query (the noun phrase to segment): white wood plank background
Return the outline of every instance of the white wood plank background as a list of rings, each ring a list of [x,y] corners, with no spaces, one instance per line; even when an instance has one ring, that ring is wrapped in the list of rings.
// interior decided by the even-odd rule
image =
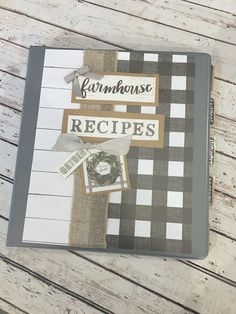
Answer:
[[[45,1],[41,0],[0,0],[1,33],[0,38],[0,232],[0,309],[10,313],[150,313],[235,313],[236,303],[236,158],[236,104],[236,39],[235,35],[236,17],[236,2],[232,0],[175,0],[171,1],[161,0],[140,1],[136,0],[85,0],[81,1],[73,0],[64,1],[58,0]],[[208,257],[201,261],[178,261],[169,259],[134,256],[43,250],[6,248],[5,243],[20,124],[28,51],[29,45],[44,45],[56,47],[107,48],[158,49],[199,51],[211,53],[216,67],[216,78],[213,93],[216,103],[216,123],[212,131],[217,139],[215,201],[214,206],[210,208],[210,252]],[[61,221],[66,221],[69,214],[63,211],[63,204],[70,202],[70,198],[61,196],[61,205],[58,209]],[[33,206],[27,213],[29,219],[34,219],[37,206],[41,206],[35,196],[29,199]],[[35,154],[34,170],[41,168],[39,160],[46,151],[38,150]],[[64,89],[59,96],[61,109],[67,106],[68,95]],[[53,110],[53,102],[41,95],[41,107]],[[48,130],[48,137],[53,145],[58,131]],[[39,150],[46,147],[42,136],[37,138]],[[40,201],[45,204],[55,200],[46,196]],[[70,60],[63,66],[72,68],[76,66]],[[47,213],[42,211],[42,216],[50,218]],[[58,155],[58,160],[63,157]]]

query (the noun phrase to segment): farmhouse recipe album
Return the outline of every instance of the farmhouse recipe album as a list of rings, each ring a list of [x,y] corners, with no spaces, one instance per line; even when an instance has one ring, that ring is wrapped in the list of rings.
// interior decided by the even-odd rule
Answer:
[[[105,251],[202,258],[208,253],[208,174],[209,112],[211,81],[211,61],[209,55],[198,53],[156,52],[72,49],[58,49],[42,47],[31,47],[30,49],[20,136],[7,242],[8,246],[20,246],[62,248],[75,248]]]

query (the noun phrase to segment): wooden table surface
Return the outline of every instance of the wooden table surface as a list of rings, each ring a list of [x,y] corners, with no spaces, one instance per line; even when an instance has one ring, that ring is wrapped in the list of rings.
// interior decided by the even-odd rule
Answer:
[[[0,122],[0,309],[10,313],[130,313],[236,313],[236,135],[236,0],[230,0],[110,0],[46,0],[0,0]],[[216,68],[216,77],[213,94],[216,104],[216,123],[212,131],[217,141],[215,173],[216,178],[214,206],[210,208],[210,254],[205,260],[193,261],[123,255],[118,255],[49,250],[7,248],[5,244],[14,171],[19,133],[28,51],[29,45],[44,45],[56,47],[110,48],[193,51],[210,53]]]

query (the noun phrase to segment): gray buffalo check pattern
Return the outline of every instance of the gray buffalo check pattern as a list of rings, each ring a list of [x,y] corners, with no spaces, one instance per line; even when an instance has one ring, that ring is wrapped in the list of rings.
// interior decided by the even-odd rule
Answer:
[[[107,247],[114,249],[125,249],[175,254],[186,254],[191,253],[192,191],[192,172],[193,150],[192,145],[193,125],[194,85],[195,65],[193,56],[182,54],[134,52],[118,52],[118,72],[143,73],[158,73],[160,77],[160,86],[159,103],[157,107],[151,106],[115,105],[115,111],[164,114],[165,118],[164,148],[131,147],[127,156],[129,173],[131,184],[131,190],[127,191],[114,192],[110,194],[108,210],[107,233]]]

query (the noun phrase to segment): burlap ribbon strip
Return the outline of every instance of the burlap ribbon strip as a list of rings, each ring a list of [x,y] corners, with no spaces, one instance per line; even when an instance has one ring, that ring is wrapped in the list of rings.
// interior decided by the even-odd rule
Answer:
[[[108,198],[110,194],[102,194],[86,195],[83,191],[83,184],[81,172],[81,166],[74,173],[74,183],[73,198],[71,214],[71,219],[69,237],[69,246],[76,246],[92,248],[106,248],[106,237]],[[88,65],[90,70],[96,72],[117,72],[117,53],[113,51],[85,50],[84,53],[84,64]],[[88,104],[80,106],[83,109],[110,110],[114,109],[112,105],[103,105]]]

